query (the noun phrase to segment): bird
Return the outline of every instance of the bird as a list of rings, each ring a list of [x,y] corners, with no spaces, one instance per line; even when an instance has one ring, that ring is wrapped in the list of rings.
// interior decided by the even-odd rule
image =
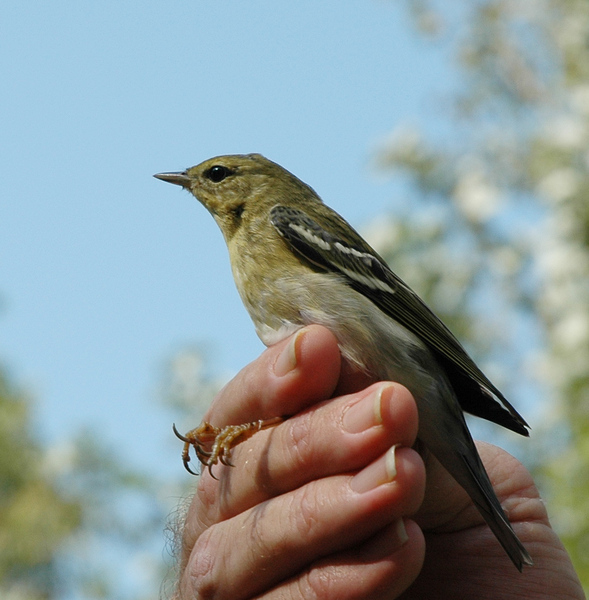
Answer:
[[[395,381],[407,387],[416,400],[419,421],[418,442],[427,448],[467,493],[519,572],[533,560],[515,533],[495,493],[465,421],[465,412],[488,420],[527,437],[529,425],[475,363],[450,330],[344,218],[326,205],[312,188],[278,164],[257,153],[216,156],[183,171],[158,173],[153,177],[186,188],[208,210],[220,228],[228,248],[231,267],[237,289],[263,343],[269,347],[309,324],[325,325],[336,337],[342,356],[360,370],[379,380]],[[280,418],[243,425],[229,431],[205,423],[185,436],[176,433],[185,443],[183,458],[188,469],[189,446],[194,446],[199,460],[210,467],[219,460],[228,465],[231,445],[274,423]],[[207,443],[214,445],[210,450],[204,449]]]

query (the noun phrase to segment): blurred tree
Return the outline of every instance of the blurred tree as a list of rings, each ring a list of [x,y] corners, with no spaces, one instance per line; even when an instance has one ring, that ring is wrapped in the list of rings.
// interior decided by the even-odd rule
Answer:
[[[440,137],[415,127],[401,126],[391,136],[377,159],[382,168],[406,174],[408,194],[395,225],[372,227],[371,238],[396,270],[422,293],[485,364],[486,371],[507,390],[534,426],[532,448],[553,521],[565,542],[586,588],[589,584],[589,72],[589,4],[584,0],[482,0],[447,4],[425,0],[405,0],[418,31],[453,57],[457,85],[440,104],[452,109],[444,115],[454,133]],[[508,384],[506,373],[517,374],[517,381]]]
[[[418,30],[454,58],[455,76],[449,84],[453,101],[441,97],[439,105],[450,109],[444,134],[403,125],[394,132],[379,157],[380,166],[406,175],[407,195],[393,222],[381,219],[370,230],[370,238],[400,275],[422,293],[484,364],[485,370],[516,402],[535,427],[532,440],[521,448],[534,448],[553,520],[565,541],[586,588],[589,584],[589,201],[589,5],[587,0],[481,0],[447,3],[424,0],[404,0]],[[0,597],[10,599],[142,597],[126,568],[103,561],[105,556],[134,556],[147,578],[143,596],[152,596],[162,573],[160,531],[168,507],[159,490],[166,489],[166,498],[183,495],[181,486],[142,475],[100,446],[89,432],[58,448],[44,448],[34,436],[30,415],[31,401],[0,372]],[[219,384],[204,368],[201,352],[188,349],[172,359],[165,396],[182,410],[210,397]],[[117,552],[103,552],[110,544]]]
[[[17,598],[40,599],[53,598],[59,596],[58,558],[60,549],[68,537],[81,525],[81,504],[62,495],[43,471],[44,457],[41,449],[30,432],[29,400],[8,379],[5,373],[0,372],[0,595],[7,599]]]
[[[176,485],[159,481],[125,465],[122,459],[97,442],[96,433],[82,432],[76,440],[64,442],[57,447],[46,448],[35,436],[32,416],[32,400],[14,385],[4,371],[0,368],[0,597],[9,600],[48,600],[56,598],[153,598],[153,590],[159,588],[165,572],[162,556],[162,526],[171,507],[170,495],[181,495]]]

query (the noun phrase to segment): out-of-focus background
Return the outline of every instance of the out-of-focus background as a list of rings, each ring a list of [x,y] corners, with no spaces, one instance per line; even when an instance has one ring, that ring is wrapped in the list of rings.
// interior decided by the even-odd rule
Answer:
[[[0,21],[0,73],[4,84],[0,107],[0,596],[10,599],[154,598],[172,561],[165,550],[165,520],[193,484],[183,470],[170,423],[192,427],[218,387],[263,350],[233,287],[224,244],[214,222],[190,195],[151,178],[154,172],[184,169],[216,154],[262,152],[313,186],[326,202],[352,222],[450,325],[533,427],[531,441],[474,422],[475,433],[510,448],[535,473],[553,520],[585,584],[589,584],[589,201],[589,5],[585,0],[443,2],[423,0],[288,3],[268,1],[74,2],[70,1],[8,3]]]

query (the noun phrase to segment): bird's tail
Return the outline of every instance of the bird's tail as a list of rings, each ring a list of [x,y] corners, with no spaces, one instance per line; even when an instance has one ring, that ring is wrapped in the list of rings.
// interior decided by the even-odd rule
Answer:
[[[497,497],[473,442],[472,443],[475,454],[462,455],[461,459],[464,466],[463,469],[453,469],[452,475],[467,492],[477,508],[516,567],[521,572],[524,565],[533,565],[533,560],[514,531]]]
[[[424,401],[419,404],[420,416],[419,438],[470,497],[480,513],[518,570],[522,571],[524,565],[532,565],[533,561],[514,531],[496,495],[467,426],[462,412],[452,394],[441,394],[438,387],[437,394],[425,395]],[[444,410],[440,410],[439,401],[446,403]]]

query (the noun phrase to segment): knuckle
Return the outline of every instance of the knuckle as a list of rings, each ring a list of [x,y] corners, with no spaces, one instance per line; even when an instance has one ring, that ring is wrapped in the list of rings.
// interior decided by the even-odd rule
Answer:
[[[312,457],[314,448],[312,431],[313,429],[313,420],[310,412],[306,412],[286,422],[290,425],[287,433],[288,437],[288,443],[286,447],[289,454],[288,458],[291,464],[293,469],[298,469],[308,467],[308,462]]]
[[[198,482],[192,502],[192,507],[197,506],[199,510],[193,511],[193,517],[196,516],[199,523],[201,531],[215,522],[219,519],[223,504],[221,501],[219,490],[219,482],[215,480],[207,474],[203,473]]]
[[[218,489],[219,487],[218,482],[204,472],[200,477],[196,489],[196,498],[202,506],[214,506],[218,497]]]
[[[213,534],[211,529],[207,529],[196,541],[189,560],[182,576],[180,587],[182,598],[196,598],[207,600],[215,598],[218,594],[220,569],[217,557],[222,556],[219,547],[219,537]]]
[[[317,529],[321,528],[320,511],[320,500],[317,496],[316,486],[312,485],[308,485],[301,487],[293,499],[291,509],[289,512],[292,528],[301,539],[314,539]]]
[[[333,586],[332,579],[324,568],[311,568],[305,572],[298,582],[298,587],[300,591],[300,597],[308,599],[324,599],[333,597]]]

